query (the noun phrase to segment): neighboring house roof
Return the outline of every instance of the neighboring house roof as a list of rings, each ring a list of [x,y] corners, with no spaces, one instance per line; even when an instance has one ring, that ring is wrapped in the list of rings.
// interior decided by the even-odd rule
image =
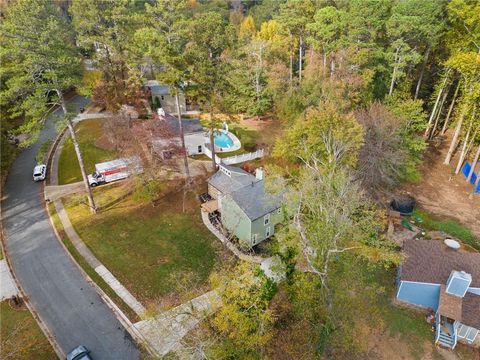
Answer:
[[[188,119],[182,118],[182,125],[184,134],[203,133],[203,127],[201,124],[199,119]],[[171,132],[176,135],[180,135],[180,129],[178,119],[170,114],[166,113],[164,119]]]
[[[406,258],[402,266],[401,275],[401,281],[408,281],[439,284],[446,284],[450,274],[454,270],[468,272],[472,277],[472,282],[469,287],[480,288],[480,253],[472,253],[455,250],[449,248],[440,241],[436,240],[406,240],[404,243],[404,250]]]
[[[441,315],[443,315],[452,319],[459,320],[462,318],[462,306],[463,298],[453,295],[446,293],[446,285],[441,285],[439,304],[438,311]]]
[[[236,203],[245,213],[250,220],[255,220],[280,208],[284,192],[277,195],[270,195],[265,192],[264,181],[260,180],[261,181],[254,182],[235,191],[230,194],[232,198]]]
[[[472,293],[467,292],[463,298],[445,292],[446,287],[442,284],[441,288],[439,306],[438,310],[439,314],[454,320],[457,320],[466,325],[480,330],[480,296]]]
[[[463,299],[462,308],[462,318],[461,322],[466,325],[473,327],[480,330],[480,296],[472,293],[467,292]]]
[[[218,171],[208,179],[208,183],[219,191],[223,194],[228,194],[254,182],[258,182],[259,181],[256,177],[240,168],[232,166],[226,165],[220,165],[231,174],[229,176],[221,169]]]
[[[168,95],[170,94],[168,85],[160,84],[158,81],[154,80],[150,80],[146,82],[146,86],[149,87],[152,93],[152,95]]]

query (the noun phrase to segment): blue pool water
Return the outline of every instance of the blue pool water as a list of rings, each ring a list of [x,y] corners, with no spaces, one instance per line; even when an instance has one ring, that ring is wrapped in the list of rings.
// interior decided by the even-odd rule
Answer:
[[[214,135],[214,144],[219,147],[222,148],[229,148],[233,146],[233,140],[226,134],[220,132],[216,132]]]

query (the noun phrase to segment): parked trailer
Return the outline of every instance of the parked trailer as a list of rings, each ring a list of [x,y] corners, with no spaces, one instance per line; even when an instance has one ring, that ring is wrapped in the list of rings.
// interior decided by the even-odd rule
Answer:
[[[106,162],[95,164],[95,172],[89,175],[88,176],[89,185],[93,187],[106,183],[127,178],[129,176],[133,173],[139,173],[143,171],[139,157],[131,157],[129,158],[122,158]]]

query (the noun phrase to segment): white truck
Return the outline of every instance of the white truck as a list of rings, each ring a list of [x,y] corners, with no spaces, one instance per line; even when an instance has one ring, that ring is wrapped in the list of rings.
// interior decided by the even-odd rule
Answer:
[[[94,187],[104,183],[108,183],[114,181],[124,179],[131,175],[133,173],[140,173],[143,171],[139,157],[131,157],[129,158],[122,158],[106,162],[95,164],[95,170],[92,174],[88,175],[88,181],[90,186]]]

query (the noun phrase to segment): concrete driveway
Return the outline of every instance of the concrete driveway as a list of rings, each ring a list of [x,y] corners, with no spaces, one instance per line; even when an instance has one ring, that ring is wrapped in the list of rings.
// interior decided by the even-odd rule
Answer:
[[[111,311],[102,300],[93,286],[88,283],[59,242],[53,230],[44,206],[41,183],[33,183],[32,178],[35,155],[41,142],[55,137],[53,117],[59,114],[58,110],[49,117],[38,143],[23,151],[18,157],[12,167],[4,191],[5,197],[2,204],[3,223],[6,236],[5,243],[7,253],[11,260],[13,269],[31,304],[43,321],[53,334],[60,347],[65,353],[80,344],[84,345],[91,350],[91,354],[94,359],[139,359],[139,352],[131,338]],[[86,98],[76,97],[68,102],[78,109],[87,103]]]

